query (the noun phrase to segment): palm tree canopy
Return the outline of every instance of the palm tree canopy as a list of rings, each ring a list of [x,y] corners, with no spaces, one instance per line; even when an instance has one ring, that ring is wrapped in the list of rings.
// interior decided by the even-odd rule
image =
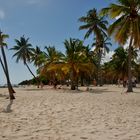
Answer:
[[[86,24],[81,26],[80,27],[79,29],[81,30],[86,29],[88,30],[86,34],[85,35],[85,39],[89,37],[92,33],[94,33],[98,39],[102,38],[103,35],[106,36],[107,25],[108,23],[103,16],[101,17],[99,16],[96,9],[95,8],[93,9],[88,11],[87,16],[84,16],[79,19],[80,22],[84,22]]]
[[[88,73],[90,76],[92,69],[93,71],[93,63],[90,62],[88,57],[87,56],[87,49],[84,45],[83,47],[83,42],[78,39],[74,39],[70,38],[69,40],[65,40],[64,45],[66,49],[66,51],[65,55],[61,61],[59,59],[58,61],[54,63],[50,63],[43,68],[41,73],[43,74],[47,74],[47,72],[50,76],[51,74],[57,76],[55,75],[56,73],[58,77],[60,75],[62,76],[60,77],[65,77],[69,75],[70,79],[75,81],[76,77],[80,74],[80,72]],[[53,53],[48,53],[51,54]],[[48,58],[50,58],[49,56]]]
[[[35,66],[41,66],[44,62],[44,55],[39,46],[36,46],[36,48],[33,48],[33,53],[31,59],[31,61],[33,61]]]
[[[52,68],[49,67],[54,67],[55,64],[55,69],[59,68],[58,67],[58,64],[61,63],[62,60],[64,56],[65,55],[57,50],[56,49],[54,46],[47,46],[49,47],[45,46],[45,50],[40,57],[41,57],[41,59],[43,63],[39,70],[40,72],[40,74],[45,74],[51,69],[52,71]]]
[[[62,55],[64,54],[59,51],[57,50],[56,49],[54,46],[47,46],[49,47],[45,46],[46,52],[44,52],[46,59],[47,64],[48,63],[52,63],[59,62],[64,55]]]
[[[120,78],[128,77],[128,49],[124,49],[123,47],[118,47],[115,51],[114,55],[112,56],[112,60],[110,62],[111,65],[110,66],[111,70],[115,73],[112,75],[115,75],[115,77]],[[132,51],[132,58],[131,60],[132,64],[132,68],[134,68],[136,64],[134,60],[136,59],[137,55],[137,50],[135,50],[132,48],[131,47]]]
[[[93,48],[95,45],[95,49],[94,52],[98,52],[102,49],[104,56],[107,52],[108,54],[110,50],[109,47],[109,46],[113,46],[112,45],[110,41],[110,38],[106,37],[102,38],[103,39],[99,42],[96,42],[96,41],[92,44]],[[93,39],[96,40],[96,39],[97,38]]]
[[[33,53],[34,49],[33,49],[31,44],[29,43],[27,42],[29,42],[29,38],[26,39],[23,35],[21,38],[20,36],[20,40],[16,39],[15,38],[16,45],[12,48],[9,50],[13,50],[17,52],[13,55],[13,57],[17,57],[16,60],[16,62],[19,62],[19,60],[22,60],[25,65],[27,63],[25,62],[30,62],[31,61],[31,57]]]
[[[64,45],[66,49],[65,61],[65,65],[69,71],[73,70],[76,73],[80,73],[78,72],[82,71],[86,72],[92,69],[93,68],[93,64],[91,59],[91,55],[89,53],[89,49],[88,47],[83,45],[83,42],[78,39],[74,39],[70,38],[69,40],[65,40]]]
[[[84,56],[85,48],[83,44],[83,42],[78,39],[74,39],[70,38],[69,40],[65,40],[64,42],[65,50],[66,48],[66,53],[65,58],[68,63],[76,63],[81,61],[82,62],[85,57]]]
[[[109,7],[105,8],[102,9],[100,14],[103,15],[109,15],[111,18],[116,19],[114,23],[109,27],[108,31],[109,35],[114,35],[115,40],[119,42],[119,43],[123,45],[127,42],[131,35],[131,38],[133,38],[133,45],[136,47],[140,47],[140,1],[138,0],[117,0],[117,4],[115,3],[110,4]]]

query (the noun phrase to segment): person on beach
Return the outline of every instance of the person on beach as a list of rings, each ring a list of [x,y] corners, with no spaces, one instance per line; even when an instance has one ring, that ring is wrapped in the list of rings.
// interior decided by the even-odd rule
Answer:
[[[54,83],[54,89],[58,88],[57,87],[58,82],[57,79],[55,79],[53,85]]]
[[[97,86],[97,83],[95,79],[93,81],[93,85],[96,86]]]
[[[119,78],[117,82],[118,86],[119,87],[120,87],[121,81]]]

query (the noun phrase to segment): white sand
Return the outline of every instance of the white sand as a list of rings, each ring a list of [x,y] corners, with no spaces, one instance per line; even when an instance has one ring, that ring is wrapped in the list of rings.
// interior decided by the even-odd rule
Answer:
[[[73,92],[69,90],[58,90],[46,89],[40,90],[36,88],[20,88],[16,89],[16,99],[13,104],[11,113],[5,113],[1,110],[8,104],[9,100],[4,97],[3,95],[7,94],[7,89],[0,89],[0,140],[140,140],[140,88],[135,88],[134,93],[126,94],[121,95],[122,88],[118,88],[117,86],[105,86],[103,87],[91,87],[94,89],[89,92],[85,91],[85,88],[83,88],[78,92]]]

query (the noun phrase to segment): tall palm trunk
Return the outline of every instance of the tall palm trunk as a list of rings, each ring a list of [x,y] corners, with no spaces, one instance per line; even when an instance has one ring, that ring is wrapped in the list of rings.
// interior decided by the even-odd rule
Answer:
[[[37,82],[37,86],[39,89],[39,79],[35,76],[26,62],[25,63],[25,64],[28,69],[36,81]]]
[[[132,56],[132,51],[131,47],[132,47],[133,38],[131,37],[128,51],[128,87],[127,92],[133,92],[132,83],[132,73],[131,66],[132,66],[131,62]]]
[[[12,94],[15,93],[15,92],[10,81],[9,73],[8,68],[6,57],[4,49],[2,45],[1,46],[1,50],[3,58],[3,61],[2,61],[0,57],[0,61],[4,72],[7,80],[7,84],[9,93],[10,99],[11,100],[15,99],[15,96]],[[4,61],[4,64],[3,62]]]
[[[97,68],[98,66],[97,70],[98,70],[97,74],[98,78],[97,76],[98,81],[97,79],[97,85],[102,86],[102,81],[101,68],[101,62],[102,52],[103,51],[99,50],[98,55],[98,64]]]
[[[71,80],[71,90],[75,90],[76,89],[75,84],[75,72],[73,67],[72,65],[72,70],[70,74]]]
[[[80,76],[81,80],[81,86],[84,86],[84,82],[83,71],[81,74],[81,78]]]

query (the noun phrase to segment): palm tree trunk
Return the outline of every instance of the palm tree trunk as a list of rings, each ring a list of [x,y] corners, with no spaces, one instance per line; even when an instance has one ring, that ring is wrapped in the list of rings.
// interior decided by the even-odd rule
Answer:
[[[4,72],[7,80],[7,85],[9,85],[8,88],[9,86],[10,93],[15,93],[14,89],[13,89],[11,84],[10,81],[9,77],[6,75],[8,75],[6,71],[2,60],[0,56],[0,62],[2,66]],[[10,96],[12,96],[11,94]]]
[[[4,66],[3,62],[1,58],[1,55],[0,57],[0,62],[2,67],[5,74],[6,75],[5,67]]]
[[[70,74],[71,80],[71,90],[75,90],[76,89],[75,84],[75,79],[74,68],[72,68],[72,70]]]
[[[7,62],[5,52],[3,46],[1,46],[1,50],[3,58],[3,61],[2,61],[0,57],[0,61],[5,74],[7,80],[7,84],[9,93],[10,99],[11,100],[15,99],[15,96],[12,94],[15,93],[15,92],[10,81],[9,75]],[[3,62],[4,61],[4,64]]]
[[[132,48],[131,50],[133,38],[131,37],[129,46],[128,55],[128,87],[127,92],[133,92],[132,85],[132,77],[131,64],[132,52]]]
[[[37,87],[39,88],[39,79],[37,79],[37,78],[33,73],[29,67],[27,63],[25,63],[26,66],[32,75],[35,79],[37,83]]]
[[[74,78],[72,78],[71,81],[71,90],[75,90],[76,89],[75,84]]]
[[[80,79],[81,77],[81,86],[84,86],[84,81],[83,74],[82,72]]]
[[[98,53],[98,70],[97,68],[98,72],[97,71],[98,75],[97,85],[102,86],[102,81],[101,68],[101,61],[102,53],[101,49]]]

